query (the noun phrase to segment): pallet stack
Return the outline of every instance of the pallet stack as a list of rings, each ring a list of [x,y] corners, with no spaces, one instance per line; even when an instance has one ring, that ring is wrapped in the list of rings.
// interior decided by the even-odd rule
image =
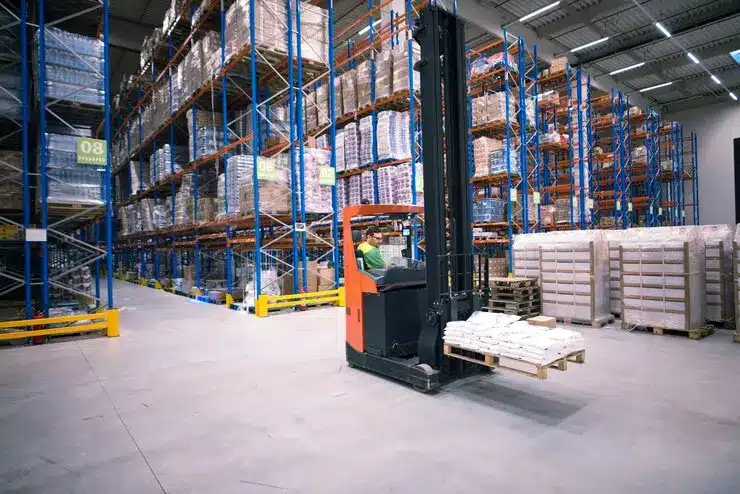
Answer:
[[[622,325],[624,329],[647,328],[655,334],[663,334],[667,330],[679,332],[695,340],[712,333],[705,325],[705,251],[703,241],[695,227],[689,227],[676,231],[652,230],[652,238],[643,238],[636,242],[620,245],[620,277],[623,302],[622,309]]]
[[[541,308],[541,300],[540,291],[537,278],[519,278],[493,277],[489,279],[489,294],[488,307],[491,311],[520,316],[523,318],[527,318],[539,315]]]

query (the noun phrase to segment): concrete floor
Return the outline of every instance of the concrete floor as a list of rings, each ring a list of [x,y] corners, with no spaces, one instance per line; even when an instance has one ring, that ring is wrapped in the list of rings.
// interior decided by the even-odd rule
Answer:
[[[343,365],[343,310],[329,309],[259,319],[130,284],[116,284],[117,305],[123,306],[121,339],[98,338],[0,350],[0,491],[18,493],[323,493],[458,493],[482,491],[516,493],[614,493],[727,494],[740,492],[740,348],[724,330],[701,341],[580,327],[587,340],[587,363],[541,381],[503,371],[452,384],[435,395],[423,395],[404,386]]]

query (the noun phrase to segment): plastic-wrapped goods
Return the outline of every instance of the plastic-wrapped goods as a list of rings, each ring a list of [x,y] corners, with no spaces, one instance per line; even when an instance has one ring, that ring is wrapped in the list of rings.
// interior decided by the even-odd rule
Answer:
[[[187,118],[189,137],[189,142],[188,146],[189,154],[189,160],[192,162],[199,158],[216,153],[222,145],[223,139],[222,114],[220,113],[189,109],[187,112]]]
[[[315,95],[317,110],[317,124],[320,129],[329,125],[330,121],[329,104],[328,84],[324,84],[317,88]]]
[[[312,5],[307,2],[301,2],[301,57],[305,60],[309,60],[322,63],[328,65],[328,43],[330,42],[328,30],[328,11],[318,6]],[[278,22],[278,31],[285,31],[284,26]],[[272,0],[280,3],[280,0]]]
[[[0,150],[0,210],[18,210],[22,209],[23,199],[22,172],[23,167],[22,160],[22,153],[15,151]]]
[[[392,69],[393,63],[392,52],[389,50],[384,50],[379,53],[375,60],[375,96],[376,100],[388,97],[393,93],[392,86]]]
[[[476,177],[487,175],[491,173],[491,167],[490,156],[492,152],[503,150],[502,141],[486,137],[479,137],[473,141],[474,175]]]
[[[542,315],[571,319],[586,323],[597,323],[609,317],[609,287],[608,283],[609,273],[608,248],[602,230],[569,232],[551,232],[536,238],[540,248],[540,280],[542,295]]]
[[[418,71],[412,70],[412,78],[410,82],[409,73],[408,42],[402,40],[392,51],[392,89],[394,93],[404,91],[408,91],[412,86],[415,92],[420,88],[420,77]],[[413,68],[416,62],[420,60],[420,46],[414,41],[412,41],[412,56],[411,67]]]
[[[159,230],[167,228],[171,225],[172,221],[171,198],[167,197],[154,206],[153,219],[155,229],[159,229]]]
[[[338,220],[341,221],[343,216],[343,209],[349,204],[348,199],[347,192],[347,188],[348,178],[337,178],[336,184],[337,200],[337,204]]]
[[[339,117],[345,114],[343,102],[342,89],[342,80],[341,76],[336,76],[334,80],[334,97],[335,117]]]
[[[362,108],[371,104],[372,102],[371,95],[371,60],[366,60],[357,65],[357,90],[358,108]]]
[[[175,225],[189,225],[193,220],[193,209],[194,205],[193,201],[194,181],[192,173],[188,173],[183,176],[181,186],[175,197]]]
[[[369,201],[369,203],[373,204],[377,203],[377,199],[376,194],[374,183],[374,176],[372,171],[365,171],[360,175],[361,179],[361,190],[362,194],[361,199],[364,201]]]
[[[357,124],[353,122],[348,124],[344,127],[345,164],[345,169],[348,170],[359,168],[360,164],[361,139],[359,129]]]
[[[304,130],[309,133],[317,129],[318,121],[318,109],[316,99],[316,92],[310,92],[303,95],[303,101],[304,111],[303,115],[304,119]]]
[[[363,198],[362,195],[362,183],[361,176],[359,174],[348,177],[347,185],[347,189],[348,205],[356,205],[361,204]]]
[[[622,316],[622,326],[644,326],[687,331],[699,329],[705,322],[706,289],[705,284],[705,249],[704,242],[696,227],[686,227],[676,230],[652,229],[639,241],[620,245],[621,288],[623,297]]]
[[[222,173],[218,175],[217,190],[217,199],[216,220],[221,219],[225,215],[226,209],[226,173]]]
[[[305,204],[305,211],[308,213],[326,213],[330,212],[332,207],[331,186],[327,186],[319,184],[319,167],[330,167],[330,152],[325,150],[312,148],[304,148],[304,183],[303,192]],[[299,172],[297,166],[295,172],[295,176],[296,183],[300,183]]]
[[[399,112],[391,111],[382,111],[377,114],[377,148],[379,161],[404,159],[410,156],[405,152],[409,147],[407,126],[404,126],[404,114]]]
[[[341,82],[342,100],[343,110],[344,114],[353,113],[358,109],[358,92],[357,88],[358,84],[358,78],[357,69],[352,69],[340,75]]]
[[[506,222],[506,201],[501,199],[483,198],[473,202],[473,221],[477,223],[500,222]]]
[[[373,131],[372,116],[369,115],[360,119],[359,130],[360,139],[359,152],[359,166],[368,166],[374,164],[373,155],[373,141],[374,135]]]
[[[469,350],[540,365],[546,365],[571,354],[585,349],[585,340],[579,332],[558,328],[548,328],[532,325],[518,316],[489,312],[474,312],[467,321],[453,321],[446,324],[443,337],[445,344]]]
[[[225,197],[224,210],[230,214],[237,214],[254,210],[254,203],[243,209],[243,205],[240,199],[240,192],[248,186],[252,185],[251,182],[253,175],[253,156],[250,154],[246,155],[236,155],[228,157],[225,175]]]
[[[395,166],[388,166],[378,169],[377,173],[378,179],[378,202],[381,204],[394,204],[394,184],[395,186],[397,171]]]
[[[619,229],[615,230],[605,230],[604,234],[608,244],[609,256],[609,278],[610,310],[612,314],[621,314],[622,299],[620,275],[619,248],[624,242],[628,243],[636,241],[639,237],[642,229]]]
[[[729,225],[703,225],[698,227],[699,231],[699,236],[703,239],[705,247],[706,276],[706,319],[711,322],[726,323],[734,319],[734,309],[732,285],[732,258],[733,254],[732,231]]]
[[[394,190],[393,202],[396,204],[413,204],[412,173],[412,167],[411,163],[405,163],[395,166],[396,172],[394,179],[393,192]],[[419,183],[417,181],[416,200],[416,205],[423,207],[424,201],[423,189],[418,187]],[[423,168],[423,164],[417,161],[416,166],[416,173],[421,175]]]
[[[155,210],[154,200],[150,198],[145,198],[138,202],[140,212],[139,219],[141,223],[141,228],[143,232],[149,232],[155,230],[154,217],[154,208]]]
[[[520,175],[520,168],[519,153],[513,149],[509,153],[509,164],[507,169],[507,154],[506,149],[493,150],[489,155],[489,174],[495,174],[506,173],[510,171],[511,174],[516,176]]]
[[[530,223],[534,223],[538,221],[537,206],[534,202],[534,198],[533,194],[528,194],[528,201],[527,205],[528,209],[528,217]],[[512,218],[514,222],[522,223],[523,211],[523,205],[521,202],[517,202],[512,205]],[[518,201],[521,201],[522,195],[521,196],[522,190],[520,186],[518,189]]]
[[[186,146],[174,146],[174,152],[171,152],[171,148],[169,144],[165,144],[151,155],[150,160],[151,182],[155,183],[166,178],[174,173],[179,173],[183,168],[187,166],[189,155]]]
[[[102,168],[77,163],[76,152],[77,141],[78,137],[66,135],[47,133],[46,138],[46,146],[48,189],[47,202],[52,203],[98,205],[103,204],[102,190],[103,178]]]
[[[345,171],[346,167],[345,150],[345,145],[344,130],[340,130],[336,132],[335,141],[335,147],[336,171],[341,172]]]
[[[274,158],[257,157],[257,169],[262,171],[265,175],[261,178],[258,170],[259,204],[260,212],[271,214],[283,214],[291,211],[291,195],[289,165],[289,158],[286,153]],[[255,168],[251,163],[247,169],[247,174],[244,187],[240,191],[240,207],[242,211],[254,211],[254,188],[253,175]]]
[[[105,104],[105,97],[103,85],[103,44],[100,40],[66,32],[54,27],[47,27],[45,31],[45,44],[46,78],[45,83],[46,97],[53,100],[57,99],[79,103],[101,106]],[[35,37],[34,50],[36,60],[38,60],[39,40],[39,34],[37,30]]]

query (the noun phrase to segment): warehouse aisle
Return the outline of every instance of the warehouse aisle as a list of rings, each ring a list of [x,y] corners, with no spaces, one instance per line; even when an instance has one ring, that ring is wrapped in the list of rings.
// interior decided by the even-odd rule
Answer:
[[[327,309],[260,319],[134,285],[116,282],[117,303],[123,307],[121,339],[87,339],[33,347],[0,349],[0,492],[87,493],[295,493],[467,492],[504,489],[508,492],[731,493],[740,481],[740,393],[740,345],[730,344],[729,333],[721,332],[701,341],[583,328],[588,347],[586,366],[574,366],[544,382],[505,372],[452,384],[436,395],[423,395],[401,385],[343,366],[343,310]]]

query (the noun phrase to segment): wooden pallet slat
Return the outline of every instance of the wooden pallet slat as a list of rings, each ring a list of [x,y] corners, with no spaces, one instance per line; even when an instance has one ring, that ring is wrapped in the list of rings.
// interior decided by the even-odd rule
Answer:
[[[531,377],[543,380],[547,378],[548,369],[552,368],[558,370],[563,371],[567,370],[568,362],[583,364],[585,363],[585,350],[576,351],[547,364],[539,364],[478,351],[470,350],[460,347],[454,345],[444,344],[443,350],[446,356],[486,366],[492,368],[499,368]]]

